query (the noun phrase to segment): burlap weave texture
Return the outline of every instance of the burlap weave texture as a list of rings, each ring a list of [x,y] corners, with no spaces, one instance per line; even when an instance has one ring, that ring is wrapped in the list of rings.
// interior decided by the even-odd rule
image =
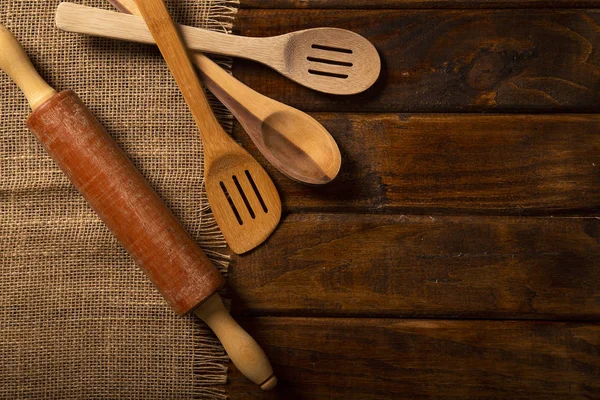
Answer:
[[[194,316],[179,318],[170,308],[26,128],[25,121],[30,111],[23,95],[7,76],[0,74],[0,399],[121,399],[163,399],[224,398],[227,356],[212,333]],[[202,146],[195,124],[164,62],[155,47],[81,36],[59,31],[53,21],[58,0],[1,0],[0,5],[0,22],[15,34],[44,78],[57,90],[73,89],[88,106],[222,271],[226,271],[225,243],[209,212],[203,187]],[[222,31],[230,31],[238,0],[172,0],[166,2],[176,22]],[[111,9],[109,3],[99,0],[70,0],[80,4]],[[216,112],[226,129],[231,123],[231,116],[220,106]]]

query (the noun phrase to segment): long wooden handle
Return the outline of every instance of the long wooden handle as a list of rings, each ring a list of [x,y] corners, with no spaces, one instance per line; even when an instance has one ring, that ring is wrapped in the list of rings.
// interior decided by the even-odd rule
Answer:
[[[27,98],[31,108],[34,110],[46,101],[55,95],[56,91],[45,82],[37,72],[31,62],[21,45],[9,30],[0,24],[0,69],[7,73],[12,80],[18,85]]]
[[[155,44],[154,39],[143,19],[137,16],[65,2],[60,4],[56,11],[55,22],[57,27],[65,31],[114,39],[150,44]],[[186,44],[187,50],[198,51],[237,57],[254,59],[268,48],[271,55],[275,52],[273,42],[277,38],[252,38],[227,34],[189,26],[178,25],[178,29]]]
[[[214,149],[219,148],[219,143],[225,138],[229,139],[216,119],[206,97],[181,39],[164,3],[160,0],[136,0],[138,8],[155,40],[194,118],[200,132],[204,145],[206,158]]]
[[[183,43],[165,5],[162,0],[136,0],[137,5],[173,75],[192,113],[201,132],[205,130],[202,138],[205,143],[207,138],[213,138],[214,133],[226,135],[214,117]],[[209,301],[196,309],[195,313],[207,323],[218,336],[232,360],[242,373],[265,390],[271,389],[277,382],[269,361],[260,347],[229,315],[218,298],[213,296]],[[204,145],[207,152],[208,145]]]

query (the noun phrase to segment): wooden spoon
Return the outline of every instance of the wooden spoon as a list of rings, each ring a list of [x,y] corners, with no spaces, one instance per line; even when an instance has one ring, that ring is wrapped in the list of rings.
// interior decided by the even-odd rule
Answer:
[[[204,152],[205,176],[207,195],[217,222],[232,250],[239,254],[250,250],[264,241],[277,226],[281,215],[281,205],[279,196],[273,183],[267,174],[257,161],[222,130],[211,109],[182,42],[162,0],[138,0],[137,4],[193,115],[202,137]]]
[[[366,38],[352,31],[335,28],[315,28],[293,32],[273,37],[243,37],[180,25],[179,29],[188,49],[254,60],[272,68],[288,78],[309,88],[331,94],[346,95],[359,93],[370,87],[378,78],[381,66],[379,54],[374,46]],[[96,36],[147,43],[154,43],[152,36],[141,18],[105,10],[67,3],[63,3],[58,7],[56,20],[57,26],[64,30]]]
[[[204,83],[238,120],[265,158],[285,175],[299,182],[315,185],[325,184],[336,178],[341,166],[341,157],[339,149],[335,141],[326,129],[312,117],[296,109],[269,98],[253,90],[227,73],[209,58],[198,52],[190,52],[190,58],[199,69]],[[56,24],[60,29],[71,30],[73,18],[72,14],[88,8],[70,3],[61,3],[57,11]],[[139,15],[139,10],[133,0],[108,0],[121,11]],[[144,22],[139,18],[135,20],[143,24],[143,30],[150,38],[151,43],[155,43]],[[91,24],[102,25],[101,20],[89,19],[85,25]]]

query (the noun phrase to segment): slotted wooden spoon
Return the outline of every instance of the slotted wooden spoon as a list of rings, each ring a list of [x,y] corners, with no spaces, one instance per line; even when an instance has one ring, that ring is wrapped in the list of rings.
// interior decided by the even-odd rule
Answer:
[[[335,140],[321,124],[309,115],[265,96],[253,90],[229,74],[203,54],[198,52],[189,52],[192,62],[197,66],[204,84],[231,112],[237,119],[265,158],[285,175],[299,182],[314,185],[326,184],[337,176],[341,165],[341,155]],[[56,13],[56,26],[62,29],[69,30],[72,22],[79,19],[77,13],[84,7],[70,3],[60,3]],[[139,9],[133,0],[108,0],[117,8],[123,12],[140,15]],[[144,30],[153,42],[153,38],[144,23]],[[103,24],[102,20],[94,20],[96,24]]]
[[[331,94],[346,95],[359,93],[370,87],[377,79],[380,73],[381,66],[379,54],[370,41],[355,32],[336,28],[315,28],[293,32],[273,37],[247,37],[231,35],[187,26],[179,25],[179,30],[188,48],[192,50],[243,58],[259,62],[272,68],[293,81],[315,90]],[[62,30],[97,36],[146,43],[155,43],[142,18],[125,14],[63,2],[57,11],[56,23]]]
[[[281,205],[278,193],[273,183],[268,175],[256,160],[225,133],[216,119],[210,107],[182,42],[162,0],[138,0],[137,4],[193,115],[202,137],[204,152],[205,178],[208,199],[218,224],[232,250],[239,254],[249,251],[264,241],[277,226],[281,215]]]

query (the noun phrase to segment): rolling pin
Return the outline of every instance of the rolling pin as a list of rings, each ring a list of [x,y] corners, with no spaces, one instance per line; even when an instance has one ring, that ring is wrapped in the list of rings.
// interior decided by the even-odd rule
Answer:
[[[210,327],[221,341],[232,361],[243,374],[266,391],[278,383],[271,366],[262,349],[231,317],[216,292],[224,283],[224,279],[202,250],[191,238],[168,208],[106,131],[73,91],[56,92],[37,73],[23,49],[10,31],[0,24],[0,68],[12,78],[28,99],[32,112],[27,121],[28,127],[63,171],[157,288],[176,313],[182,315],[192,311]]]

